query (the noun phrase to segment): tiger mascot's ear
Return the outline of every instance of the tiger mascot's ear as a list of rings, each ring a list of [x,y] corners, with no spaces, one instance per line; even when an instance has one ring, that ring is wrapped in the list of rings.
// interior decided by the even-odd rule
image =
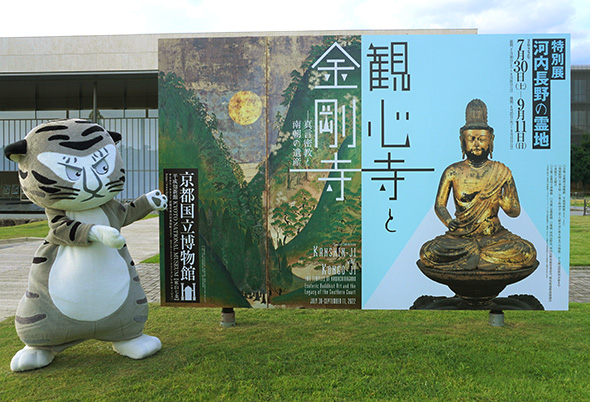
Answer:
[[[18,141],[9,145],[4,149],[4,153],[7,158],[17,163],[19,163],[22,157],[26,154],[27,150],[27,143],[25,139]]]
[[[115,143],[116,144],[117,144],[121,141],[122,137],[123,136],[119,133],[112,131],[108,131],[107,129],[107,131]]]

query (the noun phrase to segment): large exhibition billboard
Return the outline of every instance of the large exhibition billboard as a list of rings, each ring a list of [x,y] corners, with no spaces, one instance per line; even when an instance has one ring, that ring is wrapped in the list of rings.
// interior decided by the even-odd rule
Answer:
[[[264,306],[385,309],[437,308],[567,309],[569,273],[569,35],[383,35],[218,37],[159,40],[160,149],[161,182],[170,200],[162,237],[162,303],[169,305],[237,307]]]

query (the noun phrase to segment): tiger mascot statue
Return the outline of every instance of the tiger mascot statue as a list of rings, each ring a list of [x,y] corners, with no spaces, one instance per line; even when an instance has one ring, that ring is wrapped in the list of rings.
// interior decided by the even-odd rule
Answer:
[[[5,156],[18,163],[20,184],[24,193],[34,204],[44,207],[50,229],[47,237],[34,256],[29,276],[28,287],[17,308],[15,322],[17,334],[26,346],[15,354],[11,362],[12,371],[24,371],[44,367],[51,363],[57,353],[90,338],[111,342],[114,350],[120,354],[135,359],[141,359],[160,351],[161,343],[158,338],[142,333],[148,314],[147,300],[120,229],[145,216],[153,210],[164,210],[167,206],[167,198],[157,190],[146,193],[127,205],[113,199],[124,187],[125,173],[122,159],[116,147],[121,138],[120,134],[106,130],[93,122],[77,119],[50,121],[34,128],[23,139],[5,147]]]

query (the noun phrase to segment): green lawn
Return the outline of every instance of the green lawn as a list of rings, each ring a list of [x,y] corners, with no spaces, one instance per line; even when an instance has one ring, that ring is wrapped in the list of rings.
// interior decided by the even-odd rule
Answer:
[[[146,263],[159,264],[160,262],[160,254],[156,254],[156,255],[146,259],[140,262],[141,263]]]
[[[590,266],[590,216],[570,216],[570,266]]]
[[[152,305],[145,332],[160,337],[164,347],[158,354],[138,362],[115,354],[107,343],[92,340],[60,353],[49,367],[25,373],[12,373],[9,368],[10,357],[22,346],[16,335],[10,318],[0,324],[0,400],[13,401],[55,400],[68,401],[431,401],[590,401],[588,330],[590,326],[590,304],[571,304],[569,312],[508,311],[504,328],[488,325],[488,311],[416,311],[236,310],[237,327],[225,329],[219,326],[220,309],[166,308]]]
[[[570,198],[570,206],[584,207],[584,198]]]
[[[16,226],[12,226],[0,227],[0,240],[10,239],[14,238],[33,237],[37,237],[42,238],[46,237],[49,230],[48,225],[46,220],[42,220],[44,221],[39,221]]]
[[[424,311],[236,310],[238,327],[227,329],[219,327],[220,309],[169,308],[152,305],[145,332],[159,337],[163,343],[162,351],[146,360],[136,361],[119,356],[111,350],[107,342],[89,341],[60,353],[49,367],[25,373],[12,373],[9,368],[11,357],[23,346],[16,335],[12,318],[0,323],[0,400],[21,401],[51,400],[70,401],[209,401],[550,401],[590,401],[590,383],[587,379],[590,365],[590,304],[571,303],[569,312],[507,311],[505,327],[497,328],[489,325],[487,311]],[[571,265],[590,265],[590,217],[571,216]],[[46,230],[46,221],[9,228],[0,228],[0,239],[5,231],[12,233],[12,237],[43,237],[40,231]]]

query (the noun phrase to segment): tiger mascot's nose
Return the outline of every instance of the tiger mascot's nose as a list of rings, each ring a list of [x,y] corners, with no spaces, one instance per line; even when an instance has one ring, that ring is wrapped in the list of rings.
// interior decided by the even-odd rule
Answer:
[[[95,195],[102,189],[103,185],[98,174],[92,169],[88,169],[84,168],[83,173],[83,184],[84,190],[91,194]]]

